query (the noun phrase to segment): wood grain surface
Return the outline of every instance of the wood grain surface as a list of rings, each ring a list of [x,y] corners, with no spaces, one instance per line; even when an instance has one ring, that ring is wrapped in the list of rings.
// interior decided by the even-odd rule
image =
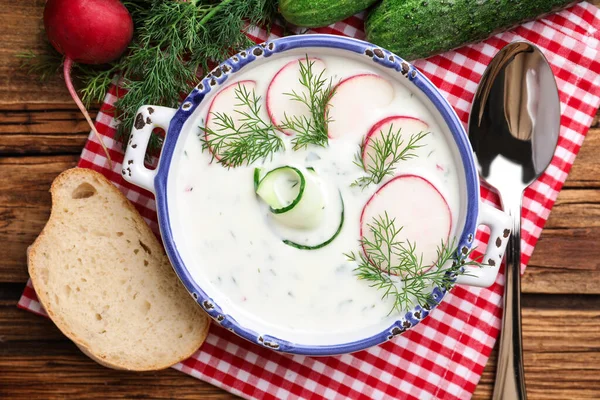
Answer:
[[[41,48],[40,21],[44,1],[25,0],[21,1],[0,0],[0,159],[0,399],[63,398],[152,398],[227,399],[233,396],[210,385],[173,370],[150,373],[134,373],[109,370],[88,359],[47,320],[15,308],[28,276],[25,259],[26,248],[41,230],[49,214],[50,198],[48,191],[51,181],[62,171],[75,165],[89,132],[84,120],[70,100],[59,77],[42,83],[20,69],[16,54],[25,50]],[[600,156],[600,123],[597,117],[547,223],[523,280],[523,338],[527,387],[529,399],[600,399]],[[474,395],[476,399],[490,399],[495,373],[495,352],[488,364]]]

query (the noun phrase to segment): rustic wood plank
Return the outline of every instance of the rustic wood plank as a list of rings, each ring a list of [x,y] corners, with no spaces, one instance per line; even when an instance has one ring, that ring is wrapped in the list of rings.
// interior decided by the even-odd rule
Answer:
[[[532,256],[526,273],[523,277],[523,291],[530,293],[600,293],[600,157],[600,111],[599,111],[579,153],[573,167],[552,211]]]
[[[568,296],[524,295],[522,300],[523,310],[523,339],[525,371],[528,399],[597,399],[600,393],[600,338],[598,334],[600,330],[600,296]],[[474,394],[474,399],[491,399],[495,375],[497,353],[495,349],[487,364],[479,384]]]
[[[63,354],[54,353],[47,355],[29,356],[3,355],[0,365],[1,380],[0,389],[0,398],[11,399],[63,399],[67,398],[88,399],[126,399],[141,398],[164,399],[233,399],[237,397],[209,384],[172,369],[145,373],[109,370],[88,359],[83,359],[78,349],[73,344],[65,343],[60,346],[53,342],[47,342],[33,348],[38,353],[47,348],[63,350]]]
[[[58,75],[45,82],[41,82],[38,77],[29,75],[27,71],[19,68],[21,60],[15,56],[25,51],[43,51],[45,47],[41,36],[43,27],[42,17],[45,0],[26,0],[22,1],[0,0],[0,35],[1,39],[0,44],[0,104],[38,103],[61,102],[66,104],[71,102],[64,84]]]
[[[600,293],[600,263],[598,259],[600,255],[600,246],[597,239],[600,234],[600,229],[591,229],[545,229],[537,245],[527,270],[522,279],[522,287],[524,292],[531,293],[581,293],[596,294]]]
[[[600,358],[597,352],[583,355],[578,352],[567,353],[559,351],[554,353],[543,353],[524,356],[527,394],[529,399],[549,399],[561,400],[592,399],[597,400],[600,392],[598,385],[598,371],[597,367],[600,363]],[[495,380],[497,357],[497,350],[495,349],[488,362],[473,396],[474,400],[491,399]]]
[[[52,134],[65,134],[88,133],[89,128],[83,116],[77,109],[56,109],[48,110],[44,109],[38,110],[24,109],[18,110],[4,109],[0,108],[0,134],[4,135],[9,134],[27,134],[31,135]]]
[[[16,307],[20,294],[18,294],[9,300],[0,300],[0,343],[11,343],[13,347],[22,342],[47,342],[54,341],[59,342],[67,339],[54,324],[51,320]],[[3,290],[2,286],[7,284],[0,284],[0,294]],[[21,290],[25,286],[20,283]]]
[[[522,291],[530,293],[600,293],[600,187],[596,189],[588,189],[577,186],[571,186],[561,191],[535,249],[523,279]],[[595,159],[595,163],[600,169],[600,159]],[[580,165],[578,158],[574,165]],[[588,165],[595,165],[588,161]]]
[[[25,254],[26,248],[30,245],[46,223],[50,209],[50,195],[48,191],[52,180],[62,171],[76,165],[78,158],[77,154],[68,156],[38,157],[20,157],[0,158],[0,214],[0,259],[2,263],[0,270],[0,282],[25,282],[28,278]]]
[[[0,145],[0,154],[12,155],[27,154],[62,154],[66,153],[79,155],[87,139],[88,134],[75,135],[55,134],[37,135],[35,136],[23,134],[17,134],[13,135],[4,135],[0,136],[2,141]]]
[[[142,373],[112,370],[102,367],[82,354],[77,347],[66,338],[50,320],[16,308],[17,296],[9,300],[2,298],[3,284],[0,284],[0,398],[5,399],[30,398],[42,398],[46,399],[65,398],[96,399],[100,391],[103,398],[109,399],[118,398],[122,399],[141,398],[166,399],[232,399],[237,397],[213,386],[171,369],[161,371]]]
[[[600,110],[594,120],[594,122],[585,139],[582,147],[577,157],[574,165],[565,184],[565,187],[591,187],[600,188],[600,163],[598,159],[598,155],[600,151]]]
[[[70,107],[56,108],[49,104],[40,104],[36,110],[28,107],[0,107],[0,155],[31,154],[79,154],[87,139],[90,129],[82,114],[75,108]],[[93,119],[96,113],[92,112]]]

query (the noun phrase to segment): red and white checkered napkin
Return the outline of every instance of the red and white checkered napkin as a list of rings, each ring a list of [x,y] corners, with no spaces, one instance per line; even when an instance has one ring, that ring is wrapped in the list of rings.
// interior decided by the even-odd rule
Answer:
[[[457,285],[432,314],[410,331],[382,345],[353,354],[318,358],[282,355],[248,342],[213,324],[206,342],[192,357],[173,367],[179,370],[246,398],[400,398],[425,398],[462,399],[469,398],[475,389],[499,332],[504,278],[501,274],[494,285],[487,290]],[[572,165],[600,102],[600,10],[587,3],[581,3],[567,10],[533,23],[529,23],[478,44],[416,62],[416,66],[428,76],[454,107],[462,121],[466,124],[471,101],[482,73],[497,51],[512,40],[524,39],[539,45],[551,64],[559,87],[562,112],[559,146],[551,165],[545,174],[526,191],[523,212],[522,234],[523,264],[527,264],[543,226]],[[112,88],[97,118],[97,126],[116,163],[112,172],[95,137],[90,136],[78,166],[94,169],[103,173],[118,186],[137,207],[153,229],[157,228],[153,195],[123,182],[120,174],[122,157],[121,146],[113,140],[115,122],[111,115],[116,92]],[[345,35],[363,38],[361,15],[314,32]],[[29,282],[18,306],[39,313],[44,313]],[[484,201],[498,205],[498,198],[487,189],[481,188]],[[267,40],[265,32],[254,28],[251,37],[257,41]],[[477,240],[487,242],[487,234],[478,231]],[[282,35],[282,28],[274,28],[272,36]]]

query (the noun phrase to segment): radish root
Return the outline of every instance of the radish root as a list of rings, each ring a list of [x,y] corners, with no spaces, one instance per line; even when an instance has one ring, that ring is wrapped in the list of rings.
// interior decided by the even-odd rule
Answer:
[[[112,171],[113,166],[111,158],[109,152],[88,113],[87,110],[81,101],[72,83],[71,75],[71,71],[73,62],[71,58],[65,57],[63,68],[64,77],[67,88],[71,96],[85,118],[88,124],[94,133],[105,153],[108,160],[109,166]]]

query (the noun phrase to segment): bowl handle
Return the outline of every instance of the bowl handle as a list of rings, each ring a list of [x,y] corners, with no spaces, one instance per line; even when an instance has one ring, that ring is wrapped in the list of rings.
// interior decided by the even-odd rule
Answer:
[[[483,267],[470,266],[466,266],[466,273],[458,276],[457,283],[462,284],[481,287],[489,287],[494,283],[510,236],[512,225],[512,218],[506,213],[489,205],[480,202],[479,220],[478,225],[487,225],[490,229],[490,237],[485,254],[482,260]]]
[[[148,145],[152,132],[156,128],[161,128],[167,131],[171,120],[175,113],[176,109],[166,107],[149,105],[144,105],[138,109],[127,146],[121,172],[125,180],[133,184],[149,191],[155,194],[154,183],[154,179],[157,173],[157,169],[153,170],[149,169],[144,166],[145,157]]]

